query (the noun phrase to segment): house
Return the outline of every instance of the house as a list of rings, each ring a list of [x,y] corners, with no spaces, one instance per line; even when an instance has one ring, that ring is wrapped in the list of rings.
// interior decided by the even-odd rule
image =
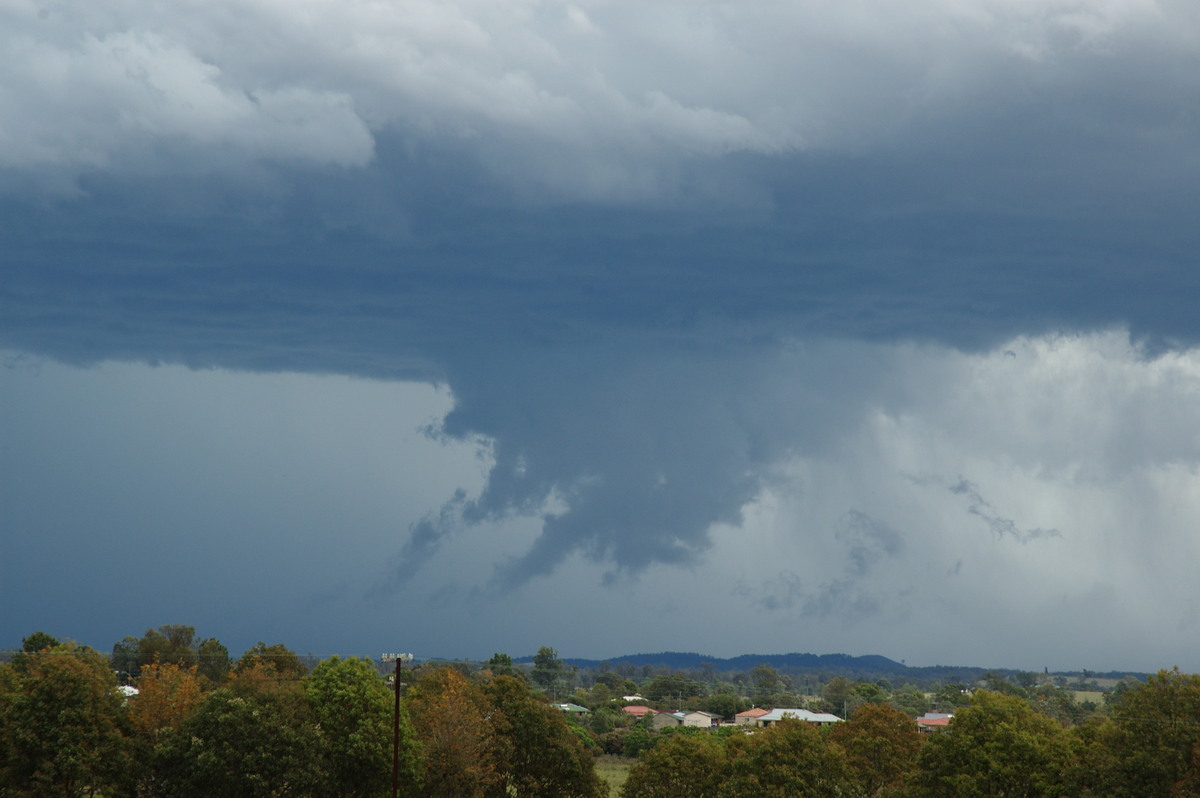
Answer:
[[[642,705],[630,705],[628,706],[622,707],[622,711],[631,716],[637,719],[641,719],[647,715],[656,713],[653,709],[648,706]]]
[[[934,731],[948,727],[954,714],[926,712],[923,716],[916,719],[918,731],[924,733],[930,733]]]
[[[826,713],[814,713],[806,709],[788,708],[781,708],[772,710],[756,719],[755,725],[764,727],[774,725],[779,722],[786,719],[802,721],[814,725],[828,725],[833,723],[842,722],[842,719],[834,715]]]
[[[720,724],[720,716],[704,711],[696,710],[682,713],[684,726],[698,728],[712,728]]]
[[[569,703],[555,704],[554,706],[563,712],[569,715],[581,716],[590,712],[588,708],[573,703]]]
[[[651,722],[652,727],[654,731],[660,731],[665,728],[681,726],[685,725],[685,715],[681,712],[660,712],[655,714]]]
[[[769,710],[757,707],[735,714],[735,725],[755,725],[755,721],[764,715],[768,714]]]

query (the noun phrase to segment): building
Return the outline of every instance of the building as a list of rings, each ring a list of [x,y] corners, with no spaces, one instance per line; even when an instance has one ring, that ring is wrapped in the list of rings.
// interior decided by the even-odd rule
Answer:
[[[757,707],[735,714],[735,725],[756,725],[756,720],[764,715],[768,714],[769,710]]]
[[[788,708],[777,708],[757,718],[755,725],[763,727],[770,726],[787,719],[800,721],[816,725],[827,725],[843,721],[842,719],[834,715],[826,713],[814,713],[806,709]]]

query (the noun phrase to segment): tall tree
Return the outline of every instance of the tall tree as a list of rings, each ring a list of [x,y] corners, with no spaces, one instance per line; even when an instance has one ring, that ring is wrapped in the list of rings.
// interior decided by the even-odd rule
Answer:
[[[493,709],[493,722],[500,739],[501,774],[509,793],[521,796],[544,796],[548,798],[597,798],[608,793],[606,787],[595,772],[593,759],[570,728],[560,712],[542,701],[522,680],[501,675],[483,687]]]
[[[133,767],[128,722],[112,670],[95,650],[66,643],[27,654],[20,667],[5,670],[8,675],[0,679],[0,688],[7,692],[0,697],[0,782],[13,796],[124,794],[131,789],[129,782]]]
[[[341,659],[335,656],[320,662],[307,679],[306,696],[311,712],[322,732],[330,779],[339,796],[377,796],[389,793],[391,781],[394,706],[391,694],[369,660],[355,658]],[[419,795],[419,752],[417,742],[402,705],[400,719],[401,743],[399,783],[404,786],[406,795]]]
[[[456,668],[443,666],[427,670],[407,693],[406,700],[422,749],[424,794],[430,798],[478,798],[494,794],[503,787],[499,761],[499,743],[492,720],[493,710],[485,694]]]
[[[322,732],[302,703],[297,703],[292,696],[269,692],[239,694],[226,688],[209,693],[177,731],[163,734],[155,750],[156,791],[168,798],[198,798],[202,796],[221,796],[225,798],[263,798],[290,795],[323,795],[334,789],[324,765]]]
[[[694,798],[718,798],[720,785],[728,778],[728,760],[722,743],[710,734],[697,735],[672,735],[644,753],[633,767],[621,792],[622,798],[674,798],[679,795]]]
[[[234,666],[233,671],[239,674],[257,667],[279,679],[291,679],[298,680],[307,674],[308,669],[296,653],[280,643],[268,645],[261,641],[245,651]]]
[[[195,667],[187,668],[170,663],[145,665],[137,682],[138,695],[129,702],[130,718],[135,729],[144,736],[152,740],[165,730],[177,730],[194,709],[201,699],[201,688]]]
[[[1065,731],[1057,722],[1035,711],[1021,697],[988,691],[978,691],[969,706],[959,710],[947,730],[934,735],[921,751],[910,794],[917,796],[1008,796],[1020,798],[1066,795],[1066,775],[1070,768],[1071,753]]]
[[[867,703],[859,707],[847,722],[835,724],[829,734],[830,741],[843,747],[852,780],[857,786],[861,795],[869,797],[897,794],[905,777],[915,769],[920,740],[914,721],[902,712],[886,704]]]
[[[1150,677],[1145,685],[1125,690],[1113,712],[1113,718],[1119,730],[1115,743],[1119,754],[1121,777],[1126,789],[1140,788],[1146,790],[1144,794],[1167,795],[1181,783],[1195,780],[1196,752],[1200,750],[1200,676],[1183,674],[1176,668],[1170,671],[1163,670]]]
[[[544,689],[554,686],[563,673],[564,667],[555,649],[548,646],[542,646],[534,656],[531,677],[534,683]]]
[[[732,737],[728,742],[730,757],[729,774],[717,794],[723,798],[738,798],[751,795],[763,798],[791,798],[846,795],[850,793],[851,786],[847,765],[841,748],[829,744],[824,736],[812,725],[798,721],[785,721],[746,737]]]
[[[164,625],[154,629],[148,629],[139,642],[140,665],[144,665],[153,663],[164,664],[168,663],[188,667],[198,665],[197,643],[194,626],[182,625]]]
[[[228,673],[231,667],[231,661],[228,649],[217,638],[206,638],[200,642],[197,651],[199,675],[214,683],[219,683]]]
[[[503,675],[512,676],[516,676],[518,672],[515,668],[511,655],[497,652],[484,664],[487,669],[491,671],[493,675],[498,676]]]

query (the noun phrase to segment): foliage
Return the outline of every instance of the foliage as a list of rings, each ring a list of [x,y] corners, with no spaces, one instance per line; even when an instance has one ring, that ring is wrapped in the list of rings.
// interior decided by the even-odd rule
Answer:
[[[149,738],[155,738],[162,730],[178,730],[201,699],[201,688],[195,667],[183,667],[172,663],[145,665],[137,681],[138,695],[129,702],[130,719],[136,731]]]
[[[1170,671],[1163,670],[1150,677],[1145,685],[1126,690],[1114,710],[1113,717],[1119,730],[1114,744],[1120,758],[1119,773],[1126,790],[1143,790],[1145,794],[1168,795],[1175,791],[1179,794],[1195,794],[1182,792],[1188,783],[1195,783],[1198,776],[1196,754],[1200,747],[1200,676],[1183,674],[1176,668]]]
[[[655,741],[644,723],[637,723],[624,735],[623,744],[623,755],[630,758],[638,757],[644,752],[654,747]]]
[[[564,670],[564,665],[558,657],[557,652],[554,648],[547,646],[541,646],[533,659],[533,667],[530,674],[531,678],[536,685],[545,689],[553,686],[562,675]]]
[[[971,698],[964,685],[953,683],[941,686],[934,694],[933,703],[938,712],[954,712],[955,708],[970,705]]]
[[[141,638],[127,636],[113,645],[110,661],[114,670],[133,680],[140,676],[142,667],[151,664],[171,664],[186,668],[198,666],[198,673],[213,683],[218,683],[229,669],[229,655],[227,650],[216,638],[198,639],[194,627],[185,625],[164,625],[154,629],[148,629]]]
[[[1067,795],[1064,774],[1068,770],[1070,750],[1066,734],[1059,724],[1034,710],[1020,697],[987,691],[978,691],[969,706],[958,711],[949,727],[936,735],[922,749],[910,794],[916,796],[977,796],[998,795],[1029,797]]]
[[[238,674],[257,668],[280,679],[299,679],[307,674],[308,670],[296,653],[282,644],[267,645],[260,641],[242,654],[232,670]]]
[[[45,640],[35,640],[18,667],[4,668],[0,684],[0,781],[8,795],[19,796],[118,793],[126,791],[133,770],[128,722],[113,674],[106,661],[94,650],[68,643],[40,649]]]
[[[492,711],[487,698],[479,687],[473,684],[457,669],[443,666],[425,672],[407,695],[406,701],[422,746],[424,795],[434,798],[469,798],[493,794],[502,782],[499,765],[499,742],[491,718]]]
[[[306,698],[313,718],[321,729],[329,778],[337,787],[336,794],[347,796],[374,796],[388,794],[391,781],[394,707],[392,694],[383,683],[370,660],[354,658],[342,659],[335,656],[318,663],[306,682]],[[406,794],[416,795],[420,777],[419,747],[402,704],[399,720],[401,745],[398,782],[406,787]]]
[[[929,711],[930,704],[924,693],[918,688],[910,684],[902,687],[891,694],[890,703],[897,709],[905,713],[910,717],[915,718]]]
[[[671,701],[700,696],[704,693],[704,686],[681,673],[675,672],[657,676],[643,686],[642,693],[646,698],[654,702]]]
[[[519,674],[514,665],[512,657],[507,654],[496,652],[483,666],[492,672],[491,673],[496,676],[502,675],[515,676]]]
[[[750,702],[734,693],[730,692],[718,692],[708,696],[701,701],[701,708],[730,721],[740,712],[750,708]]]
[[[157,630],[149,628],[138,643],[139,664],[143,666],[150,663],[167,664],[174,664],[185,667],[191,667],[198,664],[198,653],[199,641],[196,640],[194,627],[185,625],[162,625]]]
[[[914,723],[906,714],[886,704],[867,703],[859,707],[848,722],[835,724],[829,734],[829,739],[843,748],[854,781],[862,796],[878,796],[896,792],[904,778],[915,769],[920,739]]]
[[[549,798],[589,798],[605,795],[606,789],[595,774],[592,758],[569,728],[561,713],[540,700],[523,681],[501,675],[483,687],[494,711],[493,722],[501,742],[501,773],[508,792],[521,796],[545,796]]]
[[[720,785],[727,776],[728,762],[723,745],[712,734],[674,735],[645,753],[630,771],[621,795],[625,798],[673,798],[686,795],[695,798],[717,798]]]
[[[215,638],[208,638],[201,641],[197,649],[198,669],[199,674],[213,683],[219,683],[227,674],[231,667],[231,661],[228,649]]]
[[[751,670],[749,675],[756,694],[768,694],[778,692],[781,686],[781,680],[777,671],[772,667],[764,663],[760,663]]]
[[[1094,716],[1070,730],[1068,737],[1071,748],[1070,766],[1065,774],[1066,786],[1065,793],[1073,798],[1104,798],[1132,794],[1121,790],[1118,767],[1116,740],[1120,733],[1115,723],[1109,718]],[[1134,795],[1141,794],[1135,790]]]
[[[727,742],[729,758],[728,775],[717,793],[722,798],[738,798],[751,795],[766,798],[789,798],[801,796],[835,796],[849,794],[851,789],[848,767],[841,748],[830,744],[816,728],[807,723],[787,720],[748,736],[732,737]]]
[[[127,636],[113,645],[110,661],[112,667],[122,679],[123,684],[127,679],[136,679],[140,674],[142,659],[139,646],[139,639],[132,636]]]
[[[177,732],[165,732],[154,750],[158,793],[169,798],[192,798],[200,796],[221,796],[225,798],[258,798],[267,796],[336,794],[324,765],[321,730],[294,696],[268,692],[239,694],[227,688],[209,693]]]

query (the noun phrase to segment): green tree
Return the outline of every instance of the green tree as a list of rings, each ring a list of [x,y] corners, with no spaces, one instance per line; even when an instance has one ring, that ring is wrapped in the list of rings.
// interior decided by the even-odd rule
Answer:
[[[684,673],[675,672],[659,675],[644,685],[642,694],[649,700],[657,702],[668,702],[674,707],[675,703],[687,698],[700,696],[704,691],[703,685],[689,678]]]
[[[929,711],[930,703],[924,692],[913,685],[907,684],[892,693],[890,703],[897,709],[914,718]]]
[[[198,641],[196,640],[194,627],[185,625],[164,625],[156,629],[148,629],[138,643],[140,664],[144,665],[153,663],[178,665],[182,667],[192,667],[198,664]]]
[[[969,706],[958,711],[948,729],[933,736],[921,751],[910,794],[914,796],[942,796],[958,798],[976,796],[1007,796],[1019,798],[1067,795],[1065,773],[1070,769],[1070,750],[1066,734],[1059,724],[1034,710],[1020,697],[989,691],[977,691]]]
[[[1110,718],[1094,716],[1068,731],[1068,740],[1071,747],[1071,759],[1065,775],[1066,788],[1065,793],[1073,798],[1115,798],[1119,796],[1142,795],[1140,791],[1126,791],[1121,784],[1117,740],[1121,732]]]
[[[841,717],[845,717],[864,701],[854,691],[855,683],[846,677],[838,676],[829,680],[822,688],[822,708]]]
[[[593,760],[576,735],[572,733],[561,713],[540,700],[522,680],[501,675],[483,687],[493,709],[493,721],[500,740],[501,775],[508,792],[521,796],[544,796],[548,798],[592,798],[607,795],[606,787],[595,773]]]
[[[621,696],[634,693],[637,687],[618,673],[613,671],[603,671],[595,677],[596,684],[605,684],[614,696]]]
[[[231,660],[228,649],[217,638],[208,638],[201,641],[197,649],[198,667],[199,674],[214,684],[222,681],[231,669]]]
[[[955,683],[942,685],[935,693],[932,701],[939,712],[954,712],[956,708],[969,705],[972,699],[963,685]]]
[[[369,660],[355,658],[341,659],[335,656],[318,663],[306,682],[306,696],[312,716],[321,729],[330,780],[336,787],[335,795],[354,796],[377,796],[389,793],[391,781],[394,704],[392,695]],[[418,795],[420,770],[419,747],[402,705],[400,720],[401,730],[400,783],[406,787],[406,794]]]
[[[750,702],[734,693],[730,692],[719,692],[708,696],[701,701],[701,706],[704,710],[720,716],[727,720],[731,720],[740,712],[750,708]]]
[[[140,676],[140,672],[142,661],[139,638],[127,636],[114,644],[110,658],[110,664],[123,682],[127,682]]]
[[[133,765],[128,721],[113,673],[105,659],[92,649],[67,643],[41,648],[45,640],[37,640],[18,667],[6,668],[0,683],[0,752],[0,784],[13,796],[120,794],[129,792]]]
[[[692,798],[717,798],[720,786],[727,777],[728,761],[722,743],[710,734],[697,735],[672,735],[653,748],[645,752],[631,770],[621,793],[624,798],[673,798],[685,796]]]
[[[497,652],[483,665],[495,676],[505,675],[510,676],[516,676],[518,672],[515,667],[512,657],[507,654]]]
[[[530,674],[534,683],[544,689],[548,689],[556,684],[563,674],[564,666],[555,649],[548,646],[541,646],[533,659],[533,667]]]
[[[624,734],[622,742],[622,754],[628,758],[639,757],[645,752],[653,748],[655,741],[644,723],[638,722]]]
[[[786,720],[749,736],[730,738],[727,743],[730,756],[728,775],[717,793],[722,798],[740,798],[744,796],[755,796],[759,798],[797,798],[801,796],[824,797],[848,794],[851,788],[848,768],[841,748],[829,744],[824,736],[812,725],[797,721]]]
[[[337,785],[332,783],[326,770],[321,730],[296,696],[270,692],[239,694],[226,688],[210,692],[177,731],[164,734],[155,749],[155,784],[159,793],[170,798],[198,798],[202,796],[221,796],[225,798],[265,798],[269,796],[336,794]]]
[[[906,776],[915,769],[920,740],[913,720],[906,714],[886,704],[868,703],[859,707],[848,722],[835,724],[829,734],[830,741],[841,746],[845,752],[851,778],[863,796],[878,796],[898,794],[900,786]]]
[[[772,667],[764,663],[760,663],[750,671],[750,677],[753,684],[755,694],[770,694],[779,691],[781,682],[778,672]]]
[[[280,643],[268,645],[261,641],[245,651],[234,666],[234,672],[240,674],[255,668],[259,668],[279,679],[300,679],[307,674],[308,669],[295,652]]]
[[[1200,676],[1183,674],[1176,668],[1170,671],[1163,670],[1150,677],[1145,685],[1125,690],[1114,710],[1113,717],[1119,731],[1114,742],[1119,755],[1121,780],[1126,790],[1138,789],[1149,795],[1170,795],[1181,783],[1195,781],[1195,756],[1200,747]]]

